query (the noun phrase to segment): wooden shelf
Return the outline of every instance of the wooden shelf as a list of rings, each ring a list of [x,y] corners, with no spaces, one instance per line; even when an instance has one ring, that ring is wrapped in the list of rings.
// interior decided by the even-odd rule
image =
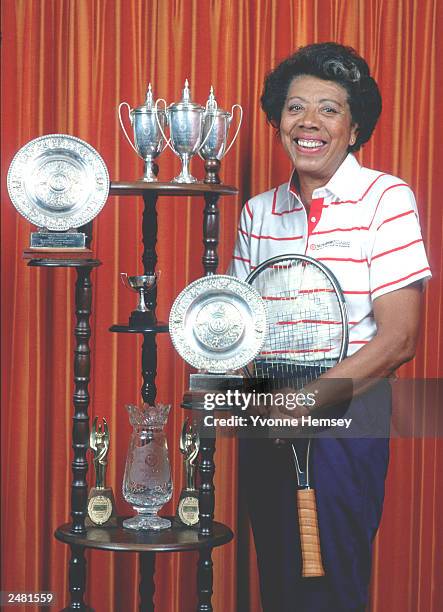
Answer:
[[[162,182],[146,182],[140,181],[117,181],[111,182],[109,194],[117,196],[136,195],[143,195],[151,192],[157,195],[178,196],[190,196],[210,194],[225,195],[234,195],[238,194],[238,189],[230,185],[220,184],[191,183],[187,184],[182,183]]]
[[[59,526],[55,532],[55,537],[60,541],[82,547],[115,551],[138,552],[179,552],[212,548],[225,544],[233,539],[233,532],[226,526],[218,522],[213,522],[213,534],[209,536],[200,536],[197,529],[175,525],[171,528],[158,531],[139,531],[122,528],[123,517],[118,518],[118,527],[88,527],[86,536],[72,535],[70,523]],[[174,517],[168,517],[173,521]]]
[[[120,324],[112,325],[109,329],[109,331],[119,333],[140,333],[144,334],[151,333],[166,333],[169,331],[169,327],[167,323],[162,322],[158,321],[157,323],[149,326],[145,328],[133,328],[128,325],[118,325]]]

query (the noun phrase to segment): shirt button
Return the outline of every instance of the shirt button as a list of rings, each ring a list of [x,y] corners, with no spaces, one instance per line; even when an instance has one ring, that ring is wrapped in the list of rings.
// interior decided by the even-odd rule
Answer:
[[[314,217],[311,217],[311,222],[315,223],[316,221],[316,217],[312,216]]]

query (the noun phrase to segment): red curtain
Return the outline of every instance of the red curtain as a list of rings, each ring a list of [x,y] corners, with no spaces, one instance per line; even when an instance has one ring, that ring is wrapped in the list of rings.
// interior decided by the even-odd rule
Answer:
[[[3,41],[2,72],[2,514],[3,590],[56,591],[60,608],[66,600],[68,547],[53,539],[53,529],[69,519],[73,357],[73,271],[30,269],[20,257],[29,243],[30,224],[15,212],[6,192],[5,176],[15,152],[31,139],[49,133],[72,134],[89,142],[104,157],[112,180],[132,180],[141,176],[142,165],[120,133],[116,110],[123,99],[135,107],[143,102],[148,82],[152,82],[155,97],[177,102],[186,77],[195,100],[203,104],[213,83],[219,104],[228,110],[234,102],[242,104],[245,116],[237,143],[222,163],[222,181],[239,187],[239,196],[221,198],[220,272],[226,269],[233,247],[239,213],[244,199],[288,179],[289,164],[258,106],[263,79],[269,69],[300,45],[331,40],[354,46],[370,63],[383,95],[384,110],[375,134],[359,158],[367,165],[403,177],[416,192],[426,244],[434,275],[426,290],[420,346],[415,360],[402,369],[401,377],[434,378],[441,376],[441,261],[442,126],[436,108],[443,98],[443,85],[438,60],[443,55],[441,2],[437,0],[249,0],[5,0],[2,4]],[[371,602],[372,611],[435,612],[443,607],[441,581],[442,543],[440,474],[443,470],[440,440],[432,438],[392,440],[384,517],[375,546]],[[114,488],[119,513],[130,511],[120,492],[130,427],[123,405],[139,401],[141,339],[108,332],[110,325],[127,320],[135,298],[118,283],[119,272],[141,272],[141,200],[111,197],[94,223],[94,253],[104,264],[93,273],[91,416],[107,417],[112,437],[108,481]],[[165,321],[174,298],[188,283],[201,275],[202,203],[196,198],[159,200],[159,316]],[[254,552],[243,524],[238,539],[214,552],[214,610],[260,610]],[[135,554],[88,553],[88,601],[98,612],[136,609],[138,580]],[[159,337],[158,400],[174,404],[167,431],[175,485],[174,499],[165,509],[173,514],[184,479],[177,439],[184,416],[179,406],[190,372],[175,352],[167,336]],[[158,554],[156,578],[156,609],[167,612],[195,610],[195,554]],[[226,439],[218,441],[216,456],[216,518],[238,531],[237,510],[236,443]],[[167,151],[159,159],[161,180],[170,180],[180,167],[177,158]],[[191,166],[199,178],[203,177],[202,161],[194,158]],[[237,591],[243,603],[237,606]]]

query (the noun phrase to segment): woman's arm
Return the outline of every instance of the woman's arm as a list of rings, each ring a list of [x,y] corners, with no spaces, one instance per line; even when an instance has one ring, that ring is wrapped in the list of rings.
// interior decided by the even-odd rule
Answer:
[[[319,378],[320,382],[315,381],[303,387],[303,393],[316,393],[316,404],[308,410],[310,414],[347,401],[366,390],[380,379],[391,376],[396,369],[414,357],[418,337],[422,297],[421,283],[419,282],[383,295],[376,299],[373,306],[374,315],[377,326],[377,333],[371,341],[357,352],[326,372]],[[285,413],[295,416],[293,411],[284,410]],[[299,412],[306,414],[307,410],[304,406]]]

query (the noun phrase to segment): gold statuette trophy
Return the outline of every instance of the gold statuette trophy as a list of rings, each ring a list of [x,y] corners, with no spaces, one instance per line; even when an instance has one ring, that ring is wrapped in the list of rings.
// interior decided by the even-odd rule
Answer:
[[[196,526],[199,520],[199,504],[198,491],[196,487],[195,478],[196,465],[195,463],[200,447],[200,440],[198,432],[187,418],[183,425],[180,440],[180,450],[184,457],[186,484],[185,488],[182,490],[178,504],[176,518],[182,523],[188,526]]]
[[[88,515],[85,522],[87,526],[116,526],[117,522],[115,508],[115,502],[112,488],[106,486],[107,455],[109,450],[109,444],[110,436],[106,420],[103,417],[103,428],[101,424],[97,427],[98,417],[95,417],[90,435],[90,448],[93,452],[96,481],[95,487],[91,488],[88,499],[88,504],[87,511]]]

